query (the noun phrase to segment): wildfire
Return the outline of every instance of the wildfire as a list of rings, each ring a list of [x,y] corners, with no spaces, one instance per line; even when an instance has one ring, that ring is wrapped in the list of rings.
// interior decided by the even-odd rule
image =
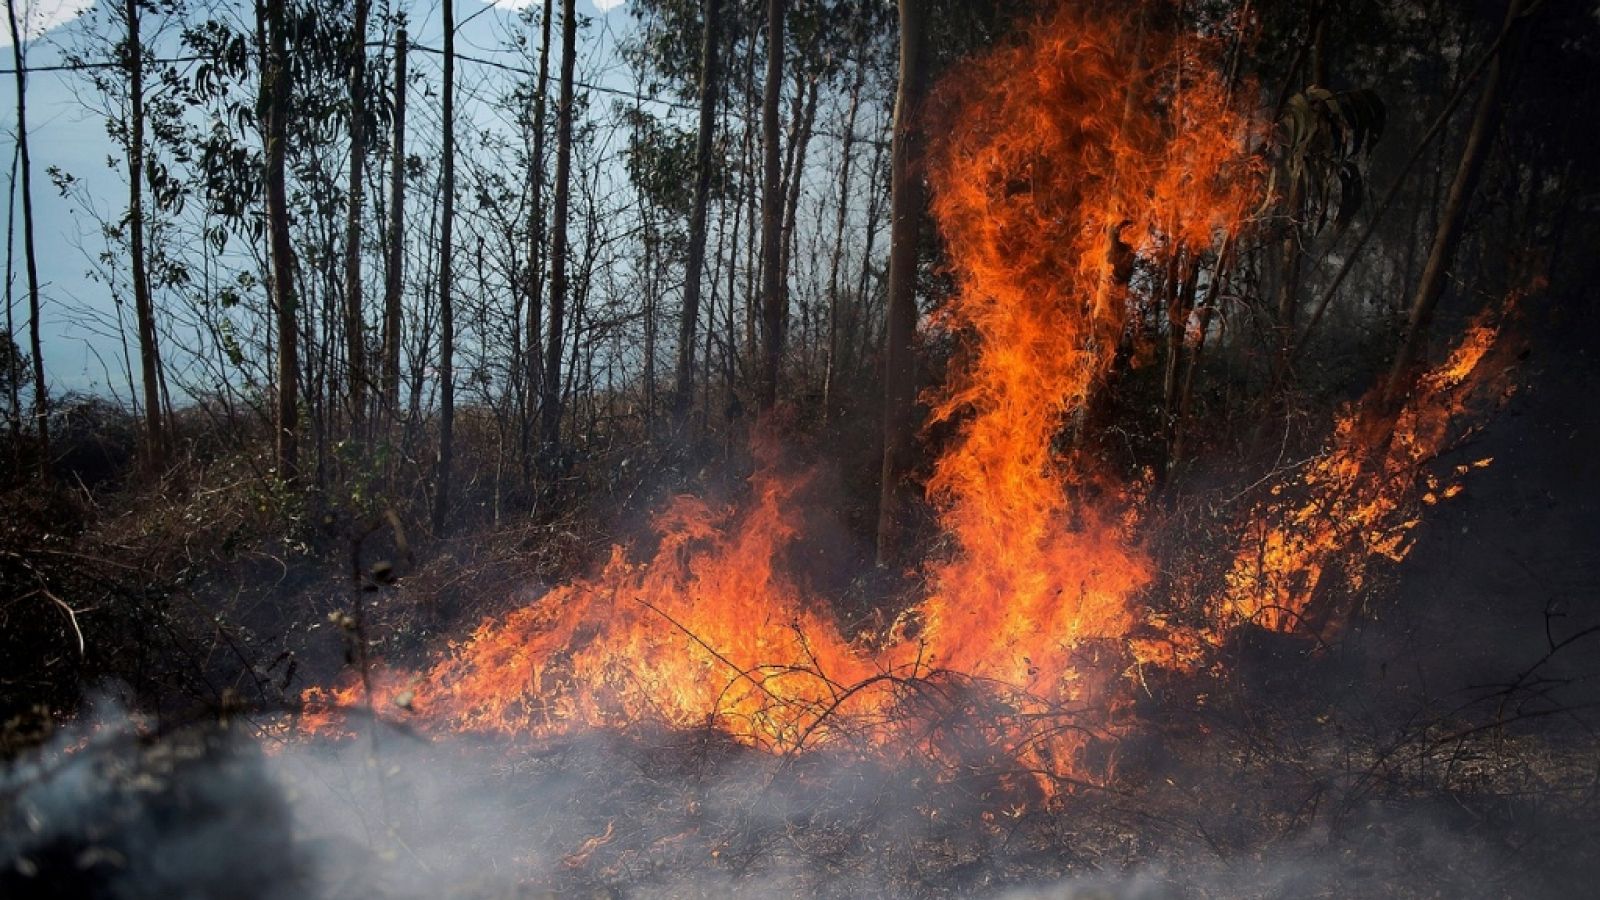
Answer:
[[[1068,8],[1037,27],[1029,41],[997,51],[949,86],[945,99],[957,111],[931,165],[932,209],[962,284],[944,324],[972,333],[977,352],[935,401],[934,418],[961,420],[960,438],[937,463],[928,489],[960,551],[934,567],[936,592],[926,603],[930,640],[946,665],[1061,694],[1073,677],[1071,650],[1084,639],[1123,639],[1142,620],[1133,598],[1150,579],[1150,563],[1128,533],[1128,509],[1094,503],[1070,486],[1089,477],[1087,465],[1057,456],[1052,443],[1066,416],[1083,408],[1115,356],[1129,310],[1128,253],[1154,259],[1203,250],[1240,227],[1257,189],[1249,159],[1251,123],[1229,105],[1227,89],[1204,58],[1204,43],[1148,35],[1138,26],[1091,20]]]
[[[1068,10],[1036,23],[1019,42],[974,62],[936,94],[946,127],[927,158],[933,210],[960,286],[957,295],[930,325],[960,333],[968,350],[949,383],[931,398],[934,418],[952,425],[956,437],[935,466],[928,491],[951,550],[925,565],[929,594],[888,633],[863,642],[841,632],[822,598],[808,596],[784,563],[798,532],[793,507],[807,480],[764,451],[743,506],[679,496],[653,522],[659,543],[646,561],[617,546],[600,574],[555,588],[536,602],[484,622],[426,673],[375,672],[377,694],[418,714],[425,727],[538,736],[651,721],[674,727],[713,726],[754,747],[785,754],[818,747],[919,748],[948,759],[1007,754],[1027,771],[1068,774],[1092,731],[1115,731],[1125,677],[1137,664],[1184,666],[1216,635],[1169,627],[1140,600],[1152,580],[1152,562],[1139,543],[1141,486],[1115,484],[1057,441],[1066,421],[1085,410],[1117,353],[1140,282],[1130,277],[1137,259],[1156,271],[1179,254],[1196,261],[1239,231],[1263,190],[1254,159],[1257,125],[1237,108],[1204,40],[1173,37]],[[1443,446],[1494,339],[1482,329],[1422,386],[1381,440],[1352,415],[1340,423],[1334,450],[1304,470],[1305,504],[1259,508],[1212,613],[1218,630],[1242,618],[1278,628],[1296,628],[1326,568],[1350,549],[1392,558],[1403,555],[1417,468]],[[327,708],[363,698],[359,684],[308,696],[307,726],[328,727]],[[984,701],[1000,698],[969,719],[971,734],[951,736],[946,711]]]
[[[1250,512],[1242,543],[1213,612],[1219,625],[1242,619],[1272,630],[1323,631],[1340,623],[1334,609],[1315,609],[1318,591],[1330,569],[1338,569],[1352,592],[1362,587],[1368,561],[1377,557],[1399,563],[1411,549],[1411,533],[1420,520],[1419,504],[1432,505],[1461,491],[1459,479],[1444,484],[1424,467],[1463,438],[1471,418],[1463,415],[1477,400],[1504,398],[1512,388],[1506,378],[1508,365],[1487,363],[1495,349],[1509,352],[1500,341],[1499,320],[1513,311],[1520,294],[1512,294],[1502,310],[1488,310],[1471,325],[1447,359],[1423,375],[1401,409],[1392,415],[1374,411],[1376,395],[1348,408],[1339,418],[1328,450],[1309,462],[1295,481],[1274,486],[1271,497]],[[1455,467],[1454,480],[1492,461],[1483,459]]]

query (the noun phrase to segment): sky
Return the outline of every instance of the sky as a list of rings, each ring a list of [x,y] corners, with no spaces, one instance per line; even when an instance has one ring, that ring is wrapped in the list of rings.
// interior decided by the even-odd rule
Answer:
[[[54,190],[47,170],[54,165],[82,180],[88,194],[107,207],[120,203],[124,188],[118,174],[107,169],[107,160],[115,151],[101,119],[85,108],[73,91],[82,87],[81,75],[38,71],[28,81],[28,109],[36,240],[41,288],[41,330],[47,378],[53,396],[72,391],[126,394],[119,338],[94,320],[113,317],[114,306],[105,287],[89,278],[90,256],[103,248],[94,222]],[[493,59],[504,36],[516,28],[517,10],[543,0],[465,0],[457,3],[458,52]],[[34,9],[19,1],[19,18],[29,22],[24,41],[29,69],[59,63],[61,54],[55,43],[67,40],[73,20],[95,0],[32,0]],[[613,58],[614,41],[632,25],[621,0],[577,0],[580,14],[598,16],[595,26],[580,32],[580,56]],[[0,78],[0,190],[9,186],[10,163],[16,148],[16,95],[8,28],[0,27],[0,67],[9,71]],[[436,47],[442,44],[439,0],[397,0],[396,7],[408,10],[413,43]],[[20,345],[26,343],[26,286],[22,265],[20,194],[16,201],[17,229],[11,294]],[[493,79],[495,70],[462,62],[462,81]],[[433,60],[420,56],[413,65],[434,65]]]
[[[93,5],[96,0],[20,0],[16,4],[19,28],[25,40],[32,40],[71,20]],[[0,47],[11,48],[12,42],[9,27],[0,28]],[[621,0],[601,0],[609,5],[614,5]]]

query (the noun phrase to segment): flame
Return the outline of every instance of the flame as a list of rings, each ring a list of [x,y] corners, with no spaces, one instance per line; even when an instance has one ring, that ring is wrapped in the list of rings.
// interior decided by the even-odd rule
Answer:
[[[488,620],[426,676],[416,702],[420,708],[446,710],[454,727],[491,732],[547,734],[579,727],[620,727],[646,719],[682,728],[712,724],[753,745],[777,750],[827,739],[823,712],[838,709],[844,689],[870,679],[879,672],[787,577],[780,563],[797,532],[785,514],[805,476],[782,476],[771,462],[752,479],[752,508],[715,507],[694,497],[678,497],[654,522],[661,543],[649,563],[634,563],[619,546],[598,577],[565,585],[500,620]]]
[[[1143,619],[1133,599],[1150,580],[1151,563],[1130,536],[1127,502],[1096,505],[1073,484],[1093,480],[1079,461],[1059,456],[1053,442],[1067,416],[1082,409],[1112,362],[1130,310],[1125,254],[1154,258],[1202,251],[1240,227],[1258,191],[1248,153],[1252,124],[1230,106],[1227,89],[1204,58],[1205,43],[1146,34],[1138,26],[1090,19],[1068,8],[1033,29],[1031,39],[989,55],[949,85],[943,101],[961,110],[935,151],[931,168],[932,208],[962,286],[942,324],[971,333],[977,352],[933,403],[934,420],[960,420],[960,438],[938,461],[928,489],[959,552],[934,568],[935,593],[926,604],[930,637],[946,665],[1056,692],[1072,677],[1071,650],[1084,639],[1124,639]]]
[[[1419,504],[1430,506],[1461,493],[1460,480],[1445,485],[1424,467],[1462,440],[1465,415],[1479,398],[1509,396],[1508,368],[1490,353],[1501,345],[1501,324],[1522,297],[1518,291],[1499,309],[1485,310],[1468,328],[1446,360],[1422,375],[1398,413],[1379,413],[1377,392],[1340,414],[1328,449],[1310,461],[1296,480],[1274,486],[1271,496],[1250,512],[1242,543],[1215,607],[1214,620],[1223,623],[1244,619],[1271,630],[1320,630],[1338,621],[1312,609],[1329,569],[1339,569],[1352,592],[1362,589],[1369,559],[1403,560],[1412,546],[1411,533],[1420,520]],[[1456,479],[1493,461],[1481,458],[1452,472]]]
[[[942,126],[926,160],[932,205],[960,289],[927,325],[957,333],[966,348],[948,384],[929,398],[935,421],[949,424],[955,437],[935,465],[927,491],[947,540],[921,573],[930,590],[885,633],[858,639],[841,631],[823,598],[809,595],[789,566],[807,474],[785,470],[770,444],[757,443],[758,468],[742,505],[678,496],[654,519],[655,549],[641,554],[616,546],[602,570],[479,626],[425,673],[369,672],[377,694],[418,715],[425,728],[538,736],[651,722],[677,728],[713,727],[752,747],[785,754],[826,746],[878,753],[918,750],[953,763],[1009,761],[1042,781],[1079,771],[1093,735],[1117,733],[1140,666],[1192,667],[1220,632],[1180,628],[1144,604],[1154,565],[1141,543],[1143,485],[1118,483],[1060,440],[1064,425],[1085,410],[1126,335],[1130,310],[1154,279],[1130,277],[1139,263],[1156,272],[1181,257],[1194,265],[1244,228],[1263,187],[1255,153],[1261,128],[1236,105],[1212,63],[1210,44],[1068,9],[1037,21],[1018,42],[973,62],[934,95]],[[1218,623],[1251,620],[1294,628],[1331,559],[1352,547],[1391,558],[1403,553],[1406,507],[1391,484],[1437,453],[1494,337],[1478,335],[1427,380],[1387,433],[1377,465],[1374,438],[1354,417],[1341,422],[1334,450],[1302,475],[1313,500],[1292,508],[1262,508],[1211,612]],[[337,728],[335,709],[365,697],[360,683],[308,695],[305,729]],[[1328,527],[1328,510],[1356,527]]]

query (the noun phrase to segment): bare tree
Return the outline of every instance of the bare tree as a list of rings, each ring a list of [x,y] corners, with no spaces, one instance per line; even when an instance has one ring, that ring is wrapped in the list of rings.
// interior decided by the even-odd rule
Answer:
[[[45,381],[40,330],[40,299],[34,236],[34,223],[31,184],[31,163],[27,125],[25,53],[23,48],[15,0],[7,0],[8,21],[13,45],[13,57],[17,96],[17,144],[20,161],[24,240],[24,256],[28,287],[30,318],[30,342],[35,388],[34,413],[39,439],[39,467],[42,475],[49,476],[50,452],[47,390]]]
[[[779,106],[783,73],[785,0],[767,0],[767,64],[762,106],[763,154],[762,233],[761,237],[763,353],[759,400],[762,409],[771,409],[776,402],[783,343],[784,305],[783,276],[780,247],[783,209],[783,193],[780,175],[780,153]]]
[[[290,481],[298,476],[298,377],[298,309],[293,249],[291,241],[285,182],[286,125],[289,90],[287,43],[284,3],[256,0],[257,38],[265,42],[266,62],[261,83],[264,143],[264,183],[272,276],[271,292],[276,314],[277,348],[276,397],[276,461],[279,477]]]
[[[1427,341],[1428,332],[1461,236],[1467,213],[1501,118],[1502,96],[1507,69],[1504,49],[1510,40],[1501,40],[1500,49],[1489,63],[1476,110],[1434,237],[1419,285],[1412,299],[1404,338],[1390,370],[1382,398],[1385,406],[1395,407],[1409,389]],[[1526,0],[1509,0],[1503,32],[1508,36],[1518,27]]]
[[[366,35],[370,0],[355,0],[350,46],[349,79],[349,116],[350,150],[347,195],[348,207],[344,252],[345,325],[349,387],[349,411],[353,433],[359,433],[366,413],[366,390],[367,382],[365,332],[362,308],[362,273],[360,246],[366,142],[365,123]]]
[[[673,419],[680,424],[692,400],[695,337],[705,256],[707,211],[712,171],[712,146],[718,88],[717,67],[717,24],[721,14],[721,0],[706,0],[703,16],[699,121],[696,144],[696,171],[689,230],[683,305],[680,323],[676,380],[673,401]]]
[[[885,402],[877,550],[878,565],[893,565],[901,549],[903,522],[909,486],[904,483],[914,438],[915,368],[913,341],[917,318],[916,290],[917,246],[925,202],[920,169],[920,109],[925,91],[925,0],[899,0],[900,63],[892,148],[889,289],[885,346]]]
[[[401,27],[395,35],[392,139],[387,257],[385,274],[382,389],[385,414],[391,423],[398,415],[402,313],[401,297],[404,261],[405,140],[407,31]]]
[[[145,148],[144,48],[141,35],[140,0],[126,0],[125,13],[127,32],[125,50],[128,71],[129,123],[126,156],[129,184],[128,233],[144,401],[145,435],[145,462],[154,471],[164,464],[165,454],[160,393],[157,334],[149,281],[149,272],[145,241],[145,213],[143,199]]]
[[[533,470],[532,440],[534,409],[540,406],[542,376],[541,337],[547,233],[543,195],[545,178],[544,165],[550,41],[553,0],[545,0],[542,11],[539,67],[534,98],[533,141],[530,164],[530,244],[528,261],[527,336],[527,395],[522,423],[521,445],[524,479],[530,478]]]
[[[439,442],[433,524],[436,534],[444,531],[448,514],[454,435],[454,348],[453,273],[452,269],[455,177],[455,122],[454,45],[456,24],[453,0],[443,0],[444,29],[441,176],[442,209],[441,214],[438,289],[440,317],[440,354],[439,358],[440,404]]]
[[[557,115],[557,150],[553,210],[553,244],[551,248],[551,286],[549,332],[540,420],[541,424],[541,441],[546,451],[553,455],[559,452],[562,391],[561,368],[565,308],[569,290],[567,274],[568,252],[568,222],[572,144],[574,70],[576,45],[576,17],[574,0],[563,0],[563,26],[561,66]]]

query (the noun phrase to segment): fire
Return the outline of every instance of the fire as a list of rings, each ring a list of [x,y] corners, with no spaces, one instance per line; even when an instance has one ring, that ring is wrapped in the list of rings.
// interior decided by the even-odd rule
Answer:
[[[962,284],[944,324],[971,333],[977,349],[970,363],[935,400],[934,419],[961,421],[960,438],[937,463],[929,491],[959,552],[934,566],[935,593],[926,603],[930,640],[947,666],[1041,688],[1049,695],[1073,694],[1072,649],[1085,639],[1124,639],[1143,619],[1134,599],[1150,579],[1150,563],[1127,531],[1127,507],[1093,503],[1073,484],[1092,480],[1084,463],[1058,455],[1053,441],[1067,416],[1082,409],[1112,362],[1130,309],[1126,254],[1154,259],[1201,252],[1240,227],[1258,189],[1249,160],[1251,122],[1234,110],[1199,41],[1156,37],[1130,25],[1089,19],[1068,8],[1037,27],[1029,40],[984,58],[947,89],[946,101],[960,111],[936,152],[931,172],[933,211]]]
[[[823,711],[838,711],[843,691],[878,674],[873,661],[856,651],[813,601],[802,596],[779,564],[796,531],[784,514],[805,477],[778,475],[775,461],[752,479],[752,506],[746,510],[712,506],[693,497],[679,497],[654,522],[661,543],[650,561],[636,564],[618,546],[599,577],[556,588],[540,601],[497,621],[488,621],[425,677],[416,702],[421,709],[445,711],[456,728],[511,733],[549,734],[577,727],[621,727],[644,719],[682,728],[713,724],[756,746],[779,750],[826,740]],[[863,694],[859,706],[875,699]]]
[[[1260,128],[1235,105],[1202,40],[1164,36],[1068,10],[1037,22],[1021,41],[972,63],[936,94],[944,125],[927,161],[933,214],[945,240],[959,292],[930,324],[960,334],[967,349],[950,382],[931,397],[934,419],[951,425],[956,437],[936,463],[928,491],[949,549],[924,565],[929,594],[886,633],[861,639],[842,633],[821,597],[809,596],[785,563],[799,528],[793,511],[808,479],[762,449],[743,505],[679,496],[654,521],[657,544],[647,559],[617,546],[600,573],[553,589],[538,601],[483,623],[424,673],[375,672],[376,693],[419,716],[425,728],[538,736],[651,722],[673,727],[714,727],[753,747],[784,754],[826,746],[872,752],[919,750],[949,761],[1010,759],[1022,771],[1056,777],[1078,771],[1089,733],[1115,733],[1138,665],[1190,666],[1216,635],[1171,626],[1144,601],[1154,567],[1140,541],[1142,485],[1120,485],[1059,440],[1065,423],[1084,410],[1112,363],[1143,282],[1130,276],[1139,262],[1157,272],[1181,255],[1191,266],[1243,229],[1263,189],[1253,151]],[[1314,499],[1294,509],[1263,508],[1211,612],[1218,623],[1255,619],[1271,627],[1296,627],[1326,567],[1352,547],[1391,558],[1403,553],[1406,506],[1393,486],[1438,451],[1494,336],[1479,335],[1426,381],[1379,446],[1355,417],[1341,423],[1335,449],[1302,476]],[[365,696],[359,684],[308,697],[308,727],[328,728],[327,709]],[[1358,524],[1329,531],[1329,519]]]
[[[1375,412],[1376,394],[1347,409],[1338,419],[1329,449],[1309,462],[1296,482],[1274,486],[1271,497],[1251,512],[1239,552],[1225,580],[1225,589],[1215,606],[1215,620],[1222,623],[1244,619],[1271,630],[1322,630],[1338,624],[1338,618],[1313,607],[1329,569],[1338,568],[1352,591],[1362,588],[1368,561],[1377,557],[1399,563],[1411,549],[1411,532],[1420,521],[1419,504],[1430,506],[1463,490],[1459,480],[1444,485],[1424,467],[1462,440],[1464,412],[1483,398],[1504,398],[1512,388],[1505,378],[1509,367],[1494,360],[1493,350],[1502,349],[1500,321],[1514,309],[1521,294],[1513,293],[1502,310],[1489,310],[1470,326],[1447,359],[1423,375],[1398,413]],[[1492,462],[1482,458],[1453,472],[1455,479]]]

